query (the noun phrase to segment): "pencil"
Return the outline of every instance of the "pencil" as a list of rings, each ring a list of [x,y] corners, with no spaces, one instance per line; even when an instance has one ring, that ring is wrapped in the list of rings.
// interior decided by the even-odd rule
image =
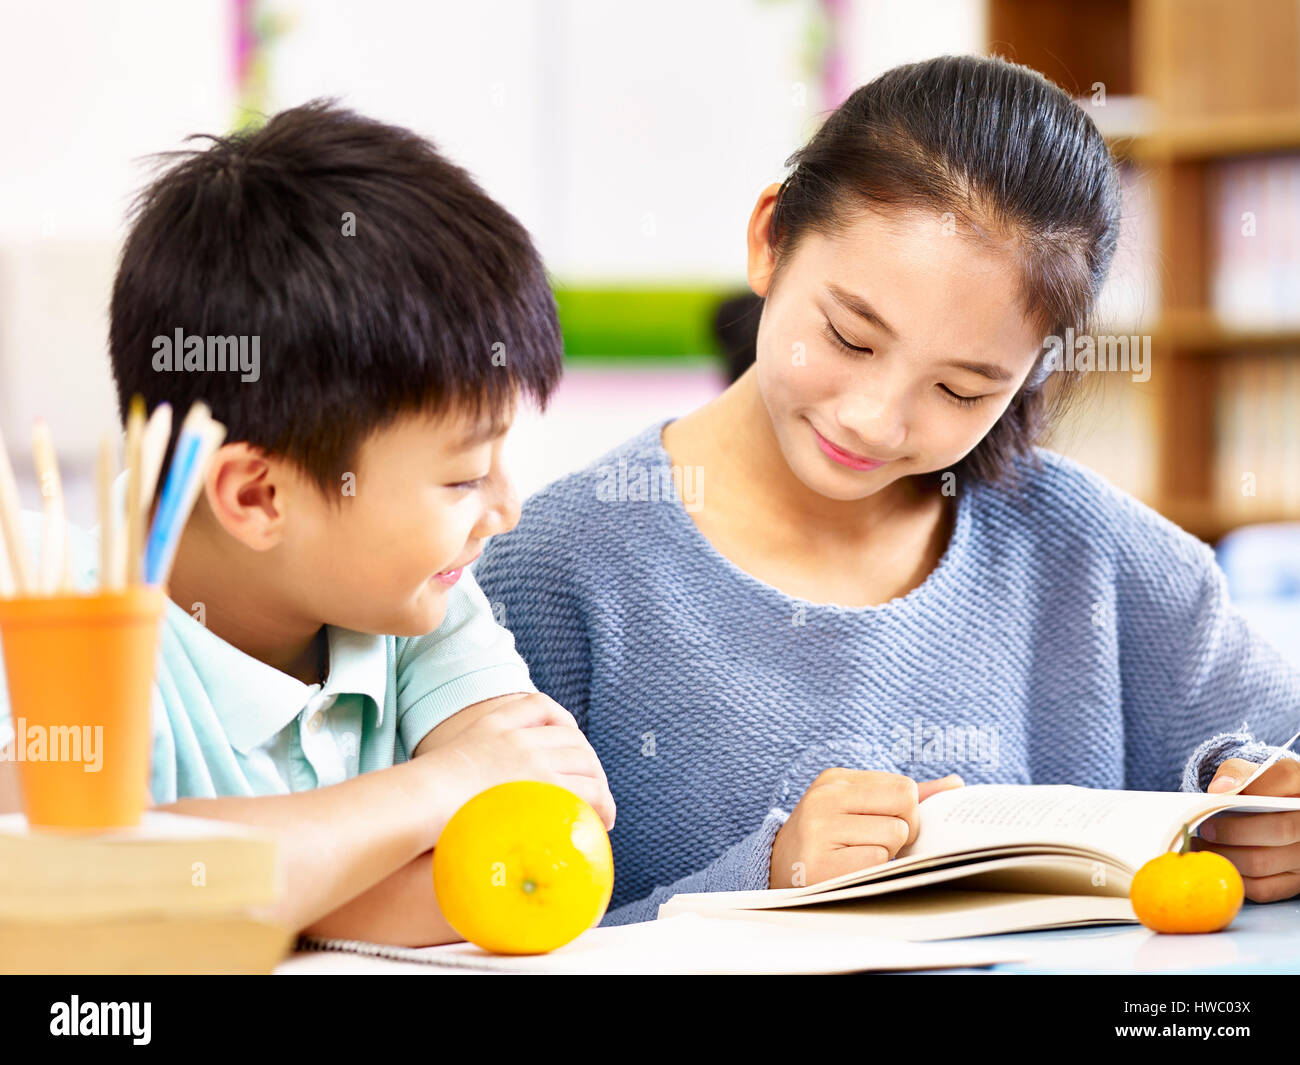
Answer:
[[[172,409],[169,403],[160,403],[150,415],[144,431],[142,446],[142,459],[143,475],[140,504],[145,527],[148,527],[149,517],[172,427]]]
[[[9,565],[9,574],[16,595],[23,595],[35,592],[32,574],[19,522],[19,499],[14,474],[2,437],[0,437],[0,535]]]
[[[145,552],[145,581],[151,584],[162,583],[169,573],[185,525],[200,490],[207,462],[224,437],[225,427],[211,419],[206,403],[196,402],[187,414],[180,431],[170,467],[162,488]]]
[[[209,461],[224,439],[227,427],[208,416],[200,428],[200,443],[190,475],[185,482],[185,491],[182,497],[178,525],[163,556],[161,570],[155,583],[167,584],[184,528],[202,490]]]
[[[0,597],[9,597],[14,595],[14,588],[7,548],[5,546],[5,536],[0,528]]]
[[[116,583],[116,552],[115,517],[112,502],[112,488],[116,473],[116,458],[111,439],[106,437],[101,440],[97,467],[99,520],[100,524],[100,585],[102,590],[115,590],[121,586]]]
[[[126,430],[126,449],[127,487],[125,525],[126,547],[126,567],[125,581],[128,586],[140,583],[142,576],[143,522],[140,505],[143,477],[141,458],[142,439],[145,419],[143,398],[137,394],[132,397],[129,405]]]
[[[33,430],[33,457],[42,499],[42,535],[40,588],[46,595],[68,590],[66,544],[66,515],[60,478],[49,426],[43,419],[37,418]]]

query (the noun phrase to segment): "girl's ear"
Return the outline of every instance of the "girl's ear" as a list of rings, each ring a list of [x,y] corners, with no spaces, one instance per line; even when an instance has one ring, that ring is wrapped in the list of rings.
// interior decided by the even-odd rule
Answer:
[[[774,254],[769,241],[769,231],[771,219],[781,187],[781,183],[773,183],[762,191],[752,212],[747,231],[747,276],[751,288],[759,298],[766,298],[774,266]]]

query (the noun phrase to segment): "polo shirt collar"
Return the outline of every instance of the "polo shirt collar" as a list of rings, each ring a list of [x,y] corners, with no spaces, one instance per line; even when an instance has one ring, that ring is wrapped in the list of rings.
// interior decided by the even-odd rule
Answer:
[[[166,605],[171,623],[233,747],[243,753],[262,745],[298,716],[313,696],[358,694],[369,698],[375,706],[375,727],[382,722],[388,681],[387,638],[327,626],[329,670],[325,684],[308,685],[247,654],[217,636],[170,599]]]

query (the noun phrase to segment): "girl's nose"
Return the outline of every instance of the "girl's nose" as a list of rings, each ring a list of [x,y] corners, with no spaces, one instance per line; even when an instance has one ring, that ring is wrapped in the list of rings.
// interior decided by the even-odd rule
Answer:
[[[855,393],[842,399],[837,412],[837,418],[849,439],[842,441],[842,446],[851,450],[860,450],[874,458],[889,459],[903,446],[906,436],[905,402],[902,395],[887,388],[883,388],[869,393]]]

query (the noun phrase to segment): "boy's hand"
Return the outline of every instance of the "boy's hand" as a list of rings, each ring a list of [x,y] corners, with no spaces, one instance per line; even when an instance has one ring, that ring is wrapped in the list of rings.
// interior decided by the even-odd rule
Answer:
[[[457,792],[456,807],[485,789],[507,781],[532,780],[557,784],[577,794],[592,806],[608,832],[615,821],[615,806],[605,774],[597,756],[571,714],[548,696],[535,693],[520,693],[478,703],[455,714],[426,735],[416,748],[414,761],[426,756],[435,759],[440,771]]]
[[[1256,902],[1270,902],[1291,898],[1300,893],[1300,811],[1220,815],[1201,825],[1201,836],[1192,838],[1193,850],[1211,850],[1229,859],[1242,875],[1247,899]],[[1242,794],[1281,796],[1300,796],[1300,764],[1291,758],[1281,758],[1243,790]],[[1240,759],[1229,759],[1220,765],[1207,791],[1211,793],[1226,791],[1246,779],[1258,768],[1258,764]]]
[[[917,806],[929,795],[964,784],[956,774],[933,781],[919,782],[901,774],[833,768],[823,771],[808,788],[773,842],[769,879],[770,888],[808,885],[891,860],[901,848],[915,840],[918,830]]]

